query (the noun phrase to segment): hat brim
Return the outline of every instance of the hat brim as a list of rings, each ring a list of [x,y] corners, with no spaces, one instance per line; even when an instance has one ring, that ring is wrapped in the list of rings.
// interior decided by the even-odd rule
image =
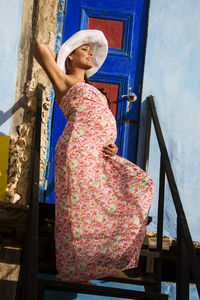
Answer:
[[[85,71],[88,78],[95,74],[102,65],[106,58],[108,51],[108,43],[102,31],[98,30],[81,30],[76,33],[72,36],[62,45],[58,54],[57,61],[57,63],[59,67],[62,71],[66,73],[65,67],[65,63],[66,59],[72,51],[81,46],[87,44],[90,46],[93,53],[93,67]]]

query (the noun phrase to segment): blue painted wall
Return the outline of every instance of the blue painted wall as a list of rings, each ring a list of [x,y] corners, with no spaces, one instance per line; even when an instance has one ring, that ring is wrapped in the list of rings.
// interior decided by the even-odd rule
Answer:
[[[199,181],[200,159],[200,86],[199,82],[200,78],[200,57],[199,53],[200,45],[200,4],[199,0],[171,0],[165,1],[155,0],[151,0],[149,22],[145,67],[144,73],[142,113],[143,111],[146,97],[151,94],[155,97],[155,101],[163,132],[182,200],[186,215],[192,235],[193,240],[200,241],[200,221],[199,214],[200,210],[199,191],[200,185]],[[157,191],[158,191],[158,179],[157,175],[159,168],[159,155],[157,143],[154,134],[152,134],[151,142],[150,161],[148,171],[155,181]],[[172,202],[169,191],[166,196],[165,233],[171,236],[175,236],[176,221]],[[144,124],[143,115],[141,117],[141,133],[139,147],[142,153],[143,146],[142,133]],[[151,210],[151,216],[156,216],[156,204],[157,192]],[[156,229],[154,221],[151,226],[152,229]]]
[[[19,45],[22,11],[23,0],[9,0],[9,2],[5,1],[0,1],[0,39],[1,43],[0,52],[0,81],[1,85],[0,92],[0,135],[9,135],[11,127],[11,119],[10,114],[5,116],[5,113],[14,106],[15,98],[16,77],[17,73],[18,49]]]

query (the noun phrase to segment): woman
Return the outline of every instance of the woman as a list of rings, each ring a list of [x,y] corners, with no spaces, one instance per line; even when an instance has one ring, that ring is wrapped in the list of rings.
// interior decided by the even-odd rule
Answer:
[[[56,263],[58,272],[57,279],[85,283],[91,280],[111,275],[125,269],[136,267],[138,263],[141,247],[145,233],[146,224],[153,192],[153,182],[146,173],[137,166],[125,159],[116,155],[118,149],[115,145],[116,135],[116,122],[108,107],[106,97],[98,90],[84,81],[99,69],[106,57],[108,49],[107,42],[102,32],[97,30],[84,30],[78,32],[63,44],[59,53],[57,63],[55,59],[55,54],[45,45],[36,42],[35,51],[35,57],[46,72],[54,87],[56,98],[68,121],[67,125],[57,143],[55,151],[55,168],[56,220],[55,227]]]

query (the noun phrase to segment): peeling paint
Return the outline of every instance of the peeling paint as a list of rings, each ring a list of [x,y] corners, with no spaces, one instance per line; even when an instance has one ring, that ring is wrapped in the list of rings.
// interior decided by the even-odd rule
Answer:
[[[34,58],[32,65],[29,65],[32,75],[30,80],[25,83],[24,99],[27,99],[26,110],[23,119],[25,120],[20,124],[13,128],[13,134],[11,135],[10,148],[10,153],[7,192],[7,201],[14,203],[18,202],[24,205],[27,203],[27,196],[30,170],[31,152],[34,123],[35,122],[36,104],[36,88],[39,83],[43,85],[44,87],[42,103],[42,115],[41,138],[41,157],[40,172],[41,176],[40,181],[41,185],[43,182],[43,175],[46,165],[46,160],[49,144],[48,138],[49,117],[52,114],[53,100],[50,81],[45,73]],[[52,0],[39,1],[37,9],[38,9],[37,13],[34,11],[33,13],[38,16],[35,31],[31,34],[41,42],[48,44],[53,50],[56,42],[57,11],[58,1]],[[32,21],[30,20],[30,26]]]
[[[40,197],[41,201],[42,201],[44,193],[45,188],[46,190],[47,184],[48,164],[49,159],[50,155],[51,134],[52,126],[53,114],[53,110],[54,106],[55,96],[53,88],[51,88],[50,97],[50,107],[47,121],[46,136],[46,143],[47,141],[46,148],[46,158],[44,162],[43,160],[43,171],[41,175],[40,182]],[[56,40],[55,51],[57,54],[59,50],[62,43],[62,32],[63,28],[64,18],[65,0],[59,0],[58,5],[56,33]]]

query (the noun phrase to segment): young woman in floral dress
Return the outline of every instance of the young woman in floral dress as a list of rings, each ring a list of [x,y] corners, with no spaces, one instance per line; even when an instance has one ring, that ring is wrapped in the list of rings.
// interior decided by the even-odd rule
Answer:
[[[62,46],[56,63],[56,55],[50,50],[48,46],[37,42],[35,46],[35,57],[46,72],[54,87],[56,99],[68,122],[56,145],[55,154],[55,204],[56,208],[55,231],[57,278],[61,280],[86,283],[93,279],[101,278],[137,266],[142,244],[144,238],[147,220],[154,188],[152,180],[146,173],[133,163],[117,155],[117,147],[115,143],[117,131],[115,119],[108,106],[106,97],[96,88],[85,82],[86,76],[90,77],[99,69],[106,57],[108,49],[107,42],[102,32],[95,30],[84,30],[76,33]]]

